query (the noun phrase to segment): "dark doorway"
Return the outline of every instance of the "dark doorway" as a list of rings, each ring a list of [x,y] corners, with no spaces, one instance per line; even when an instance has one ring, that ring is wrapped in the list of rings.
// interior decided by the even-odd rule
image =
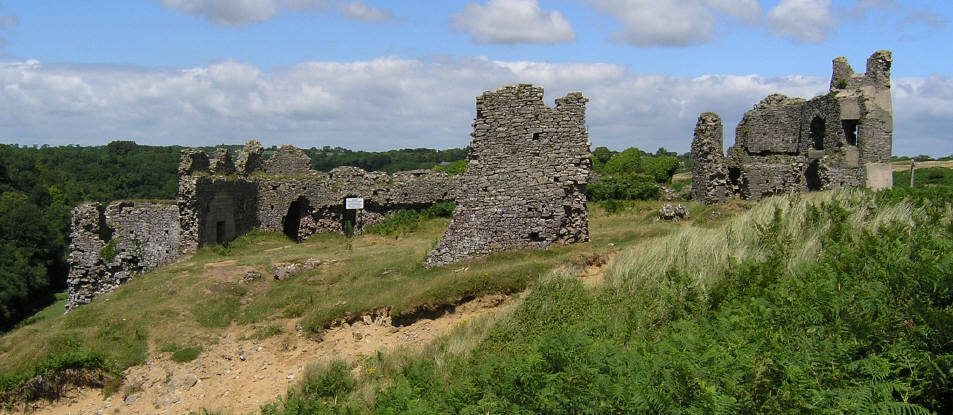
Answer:
[[[859,120],[842,120],[842,123],[845,134],[847,144],[849,145],[856,146],[857,144]]]
[[[302,216],[307,214],[310,204],[307,198],[301,196],[289,206],[286,216],[283,220],[283,231],[286,236],[296,241],[300,241],[299,232]]]
[[[809,191],[818,191],[822,189],[822,185],[819,173],[819,161],[815,160],[810,164],[805,172],[805,179],[807,187]]]
[[[824,140],[826,133],[826,128],[824,119],[820,117],[814,117],[811,123],[810,130],[810,136],[812,143],[812,147],[816,150],[824,150]]]
[[[217,244],[223,244],[227,242],[225,231],[225,221],[216,221],[216,235],[215,239]]]
[[[345,235],[350,237],[354,235],[354,230],[356,223],[357,209],[344,209],[342,217],[342,230]]]

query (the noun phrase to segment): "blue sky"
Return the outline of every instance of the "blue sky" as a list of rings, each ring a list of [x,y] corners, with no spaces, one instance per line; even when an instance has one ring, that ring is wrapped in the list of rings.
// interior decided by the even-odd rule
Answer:
[[[510,83],[531,82],[546,87],[548,100],[577,89],[589,97],[588,122],[594,147],[688,150],[696,116],[703,111],[717,111],[726,122],[726,143],[733,142],[733,128],[743,113],[766,95],[777,92],[809,98],[826,91],[832,58],[843,55],[862,73],[866,57],[879,48],[894,51],[895,154],[953,154],[953,28],[953,7],[948,1],[842,0],[458,0],[171,0],[75,1],[13,0],[0,3],[0,141],[23,144],[102,144],[115,139],[132,139],[145,144],[213,145],[257,138],[267,145],[288,143],[305,147],[330,145],[373,150],[406,147],[459,147],[467,145],[475,95]]]

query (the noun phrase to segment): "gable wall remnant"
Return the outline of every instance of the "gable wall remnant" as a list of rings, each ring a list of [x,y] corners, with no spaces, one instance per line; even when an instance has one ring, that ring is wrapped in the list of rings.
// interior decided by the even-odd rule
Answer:
[[[695,153],[693,143],[693,178],[703,187],[712,185],[705,172],[726,171],[726,195],[755,200],[775,194],[830,189],[846,186],[866,186],[877,189],[892,186],[892,176],[888,174],[892,143],[892,107],[890,95],[890,68],[892,61],[890,51],[877,51],[867,61],[867,73],[856,74],[844,58],[834,58],[830,93],[806,100],[774,94],[767,97],[746,113],[737,127],[735,145],[729,148],[723,162],[711,152],[720,153],[720,148]],[[693,190],[693,199],[713,204],[718,198]]]
[[[585,121],[585,105],[588,100],[579,93],[571,93],[557,100],[555,109],[543,104],[543,88],[520,84],[485,93],[477,99],[474,126],[468,160],[452,220],[443,238],[427,257],[426,266],[436,266],[517,248],[540,248],[555,243],[569,243],[589,241],[585,190],[591,171],[591,155]]]
[[[178,224],[178,209],[175,204],[166,203],[118,201],[105,206],[98,203],[84,204],[72,209],[69,263],[67,310],[88,302],[98,295],[112,290],[138,274],[174,261],[179,257],[180,234]]]

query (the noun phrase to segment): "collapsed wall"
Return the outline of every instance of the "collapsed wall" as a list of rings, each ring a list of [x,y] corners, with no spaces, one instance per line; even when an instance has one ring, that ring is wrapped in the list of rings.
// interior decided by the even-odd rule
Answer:
[[[476,115],[466,170],[464,174],[451,223],[439,244],[428,254],[426,266],[436,266],[517,248],[540,248],[555,243],[569,243],[589,241],[585,190],[591,170],[591,156],[585,121],[585,105],[588,100],[579,93],[571,93],[557,100],[555,109],[543,104],[543,88],[520,84],[485,93],[476,100]]]
[[[866,186],[875,189],[893,186],[890,165],[893,123],[890,90],[890,69],[892,60],[890,51],[877,51],[868,58],[866,73],[856,75],[844,57],[834,59],[829,93],[809,100],[774,94],[767,97],[746,113],[737,127],[735,143],[722,160],[720,144],[695,153],[693,142],[693,181],[699,181],[699,192],[693,191],[693,199],[713,204],[718,198],[700,190],[704,187],[717,194],[719,190],[707,174],[723,170],[727,173],[726,195],[755,200],[775,194],[830,189],[847,186]]]
[[[70,243],[67,310],[89,302],[99,294],[111,291],[137,274],[174,261],[178,258],[180,239],[178,223],[178,208],[170,203],[120,201],[104,206],[98,203],[84,204],[72,209]]]

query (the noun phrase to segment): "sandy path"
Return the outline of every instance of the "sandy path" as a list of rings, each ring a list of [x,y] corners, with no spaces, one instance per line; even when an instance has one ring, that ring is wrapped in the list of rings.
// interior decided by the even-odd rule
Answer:
[[[196,360],[186,363],[174,363],[164,353],[149,359],[145,364],[127,369],[121,390],[106,400],[99,389],[71,390],[63,400],[37,408],[35,413],[71,415],[82,414],[181,414],[204,409],[219,410],[232,414],[258,413],[260,406],[282,395],[301,375],[306,365],[317,360],[333,358],[355,361],[361,357],[406,346],[421,346],[448,332],[458,324],[489,313],[511,299],[501,295],[488,295],[457,306],[453,312],[434,319],[422,319],[403,327],[394,327],[387,316],[375,318],[366,316],[360,321],[327,330],[320,341],[309,340],[296,326],[298,320],[286,320],[275,323],[284,325],[284,334],[261,340],[244,339],[249,327],[232,327],[218,344],[207,347]]]

